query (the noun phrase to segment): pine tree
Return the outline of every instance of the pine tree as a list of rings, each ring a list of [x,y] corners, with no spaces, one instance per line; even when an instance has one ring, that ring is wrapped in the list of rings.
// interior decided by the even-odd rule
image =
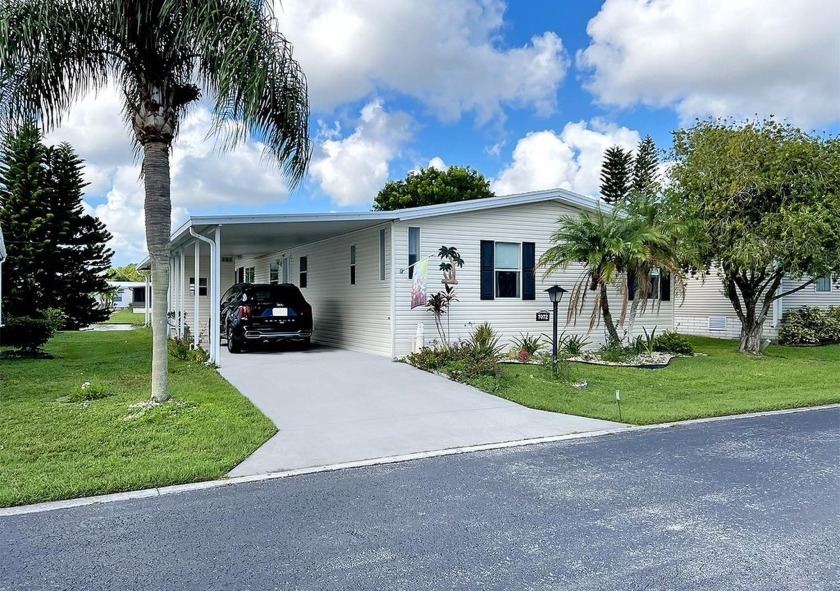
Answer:
[[[601,185],[600,189],[602,198],[606,203],[613,205],[625,199],[631,188],[631,181],[633,158],[631,152],[616,145],[609,148],[605,151],[601,175]]]
[[[100,220],[84,213],[82,201],[84,187],[88,185],[83,181],[83,162],[67,142],[49,150],[49,168],[53,199],[52,206],[56,228],[54,256],[60,257],[60,266],[56,267],[58,307],[65,313],[68,328],[76,328],[107,319],[109,312],[98,306],[95,296],[108,290],[105,272],[110,268],[113,251],[105,245],[112,237]]]
[[[3,297],[5,311],[11,316],[42,317],[47,309],[55,308],[64,312],[67,328],[76,328],[107,318],[108,312],[98,306],[94,295],[107,289],[104,273],[109,267],[113,253],[105,244],[111,237],[100,220],[84,213],[82,202],[84,183],[82,175],[83,164],[67,143],[49,149],[43,144],[40,132],[33,126],[27,126],[6,140],[0,154],[0,224],[3,228],[7,244],[8,258],[4,268]]]
[[[649,135],[639,142],[633,165],[632,190],[644,193],[654,189],[657,181],[657,175],[659,160],[656,147],[652,138]]]
[[[48,210],[51,192],[45,163],[47,150],[40,140],[40,133],[33,127],[26,127],[16,135],[6,138],[0,154],[0,225],[3,229],[8,257],[4,263],[2,291],[4,313],[8,316],[39,316],[48,306],[43,288],[50,280],[46,266],[39,264],[40,254],[50,250],[49,225],[51,217]]]

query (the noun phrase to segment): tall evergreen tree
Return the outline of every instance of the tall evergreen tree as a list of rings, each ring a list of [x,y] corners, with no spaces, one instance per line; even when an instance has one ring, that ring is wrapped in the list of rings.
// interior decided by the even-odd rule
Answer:
[[[83,181],[83,162],[68,143],[63,143],[49,150],[48,168],[53,192],[51,206],[55,222],[55,238],[53,254],[56,259],[56,297],[59,303],[58,307],[66,316],[68,328],[76,328],[107,319],[109,312],[98,305],[95,296],[109,290],[105,274],[110,267],[113,251],[106,245],[112,236],[98,218],[85,214],[82,201],[84,188],[89,184]]]
[[[651,136],[648,135],[639,142],[633,163],[632,186],[633,190],[641,193],[645,193],[654,189],[657,181],[659,159],[656,146]]]
[[[606,203],[614,205],[623,201],[628,194],[631,188],[633,156],[631,152],[617,145],[609,148],[605,151],[601,174],[601,184],[600,189],[602,198]]]
[[[4,263],[2,291],[4,313],[8,316],[31,316],[35,310],[42,310],[46,308],[43,287],[49,280],[47,268],[39,263],[40,253],[48,251],[50,247],[48,224],[50,218],[48,208],[51,191],[48,180],[48,173],[44,164],[48,151],[40,140],[40,135],[34,127],[26,127],[18,134],[5,138],[0,153],[0,225],[3,229],[8,257]]]
[[[4,276],[3,293],[4,309],[12,316],[41,317],[49,307],[63,311],[68,328],[76,328],[107,318],[108,312],[99,308],[94,295],[107,289],[104,273],[110,266],[112,252],[105,244],[111,237],[100,220],[84,213],[82,202],[84,183],[82,175],[82,162],[67,143],[50,149],[43,144],[40,132],[33,126],[26,126],[16,134],[7,138],[0,154],[0,221],[6,237],[8,254]]]

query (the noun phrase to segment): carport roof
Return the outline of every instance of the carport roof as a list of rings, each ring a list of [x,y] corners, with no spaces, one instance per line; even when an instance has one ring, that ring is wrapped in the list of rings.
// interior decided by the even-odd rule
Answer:
[[[310,213],[300,214],[267,214],[192,216],[171,234],[172,248],[179,248],[193,241],[190,229],[209,238],[216,227],[222,226],[221,256],[258,254],[281,250],[329,238],[395,220],[409,220],[476,211],[546,201],[559,201],[577,208],[592,209],[609,209],[608,205],[603,204],[592,198],[562,189],[549,190],[389,211]],[[148,256],[137,267],[142,269],[150,267]],[[255,245],[259,245],[259,252],[255,251]]]

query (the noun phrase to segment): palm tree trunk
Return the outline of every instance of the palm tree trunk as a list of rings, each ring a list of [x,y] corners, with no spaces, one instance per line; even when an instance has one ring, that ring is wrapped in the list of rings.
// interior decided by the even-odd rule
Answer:
[[[606,328],[611,340],[617,343],[621,341],[614,323],[609,307],[607,285],[603,283],[599,283],[600,301],[602,314]]]
[[[151,401],[159,403],[164,402],[169,399],[168,380],[168,359],[167,342],[168,338],[167,305],[167,294],[169,286],[169,268],[171,217],[169,153],[170,145],[165,142],[149,142],[143,145],[144,156],[143,165],[145,196],[145,225],[147,246],[151,263],[152,287],[152,321],[153,339],[152,362],[152,386]]]

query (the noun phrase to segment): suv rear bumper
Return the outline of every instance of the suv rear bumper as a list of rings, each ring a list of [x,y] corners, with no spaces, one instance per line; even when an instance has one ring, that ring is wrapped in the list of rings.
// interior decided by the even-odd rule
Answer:
[[[312,330],[286,331],[279,331],[267,329],[252,329],[244,331],[244,339],[251,341],[261,341],[265,342],[280,341],[302,341],[311,338]]]

